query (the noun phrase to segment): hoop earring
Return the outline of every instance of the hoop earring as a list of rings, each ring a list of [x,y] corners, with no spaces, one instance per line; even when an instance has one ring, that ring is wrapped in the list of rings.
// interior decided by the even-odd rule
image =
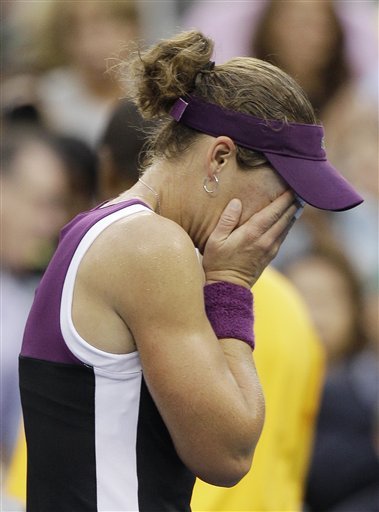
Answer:
[[[212,178],[206,177],[204,178],[203,185],[204,190],[209,194],[213,194],[217,192],[219,183],[219,180],[217,176],[215,175],[214,174]],[[209,183],[212,182],[213,180],[215,184],[213,188],[211,189],[208,188]]]

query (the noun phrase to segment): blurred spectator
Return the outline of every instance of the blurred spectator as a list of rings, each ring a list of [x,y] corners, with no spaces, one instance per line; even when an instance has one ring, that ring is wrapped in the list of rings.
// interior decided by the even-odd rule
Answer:
[[[94,0],[81,0],[74,2],[64,2],[49,0],[45,2],[30,2],[31,6],[16,11],[14,16],[17,20],[16,27],[18,32],[29,31],[30,36],[26,50],[28,57],[18,65],[19,71],[4,84],[4,102],[8,105],[24,103],[35,104],[49,127],[62,133],[80,138],[94,145],[102,131],[114,104],[122,94],[121,89],[112,75],[106,69],[111,66],[107,60],[112,58],[117,59],[122,46],[139,36],[138,15],[135,2],[131,0],[123,2],[112,0],[101,2]]]
[[[7,468],[18,433],[21,413],[18,386],[18,359],[25,322],[41,275],[54,249],[61,228],[79,209],[90,207],[94,196],[94,185],[96,181],[95,169],[96,157],[84,143],[72,139],[55,136],[39,129],[28,126],[13,126],[5,125],[1,136],[0,174],[2,197],[0,208],[2,239],[0,254],[1,260],[1,291],[3,299],[0,305],[2,343],[0,415],[1,466]]]
[[[281,269],[290,263],[298,255],[302,253],[306,254],[313,244],[324,243],[328,241],[332,245],[338,245],[344,251],[358,275],[362,283],[365,301],[369,301],[378,294],[378,201],[364,193],[365,202],[353,211],[347,211],[340,214],[336,212],[333,217],[328,212],[305,207],[303,216],[294,227],[290,237],[283,249],[282,253],[275,259],[274,264]]]
[[[251,54],[261,59],[269,61],[280,67],[293,76],[306,92],[325,127],[329,159],[343,171],[344,175],[361,189],[369,192],[378,191],[376,178],[377,164],[377,116],[372,111],[376,99],[373,95],[368,102],[357,89],[357,78],[347,52],[348,27],[343,24],[343,18],[337,14],[342,10],[330,1],[283,2],[276,0],[268,2],[252,40]]]
[[[64,164],[67,171],[67,175],[70,193],[69,199],[67,203],[67,214],[69,219],[95,205],[97,197],[98,163],[98,157],[94,150],[81,140],[73,137],[61,135],[56,135],[52,141],[54,148]]]
[[[330,245],[320,246],[301,258],[292,262],[286,269],[286,273],[304,297],[327,353],[327,373],[316,434],[313,456],[308,481],[306,496],[307,509],[313,512],[319,512],[340,510],[344,512],[374,512],[378,510],[379,484],[379,463],[377,441],[378,432],[377,403],[378,379],[378,353],[373,341],[368,339],[363,312],[362,290],[358,279],[346,258]]]
[[[1,255],[3,267],[12,271],[18,272],[43,268],[50,255],[54,240],[60,227],[68,220],[66,207],[68,199],[68,192],[67,171],[54,146],[55,142],[53,138],[40,131],[20,128],[16,130],[5,127],[2,137],[1,168],[2,199],[1,208],[2,232],[2,250]]]
[[[149,127],[152,125],[141,117],[134,103],[125,100],[120,102],[116,107],[112,114],[107,126],[98,143],[98,151],[100,163],[99,174],[99,197],[100,201],[112,198],[116,196],[136,183],[139,177],[139,167],[143,159],[143,145],[147,139]]]
[[[228,2],[221,0],[195,0],[191,2],[185,2],[187,7],[182,17],[182,27],[196,27],[202,30],[216,41],[215,57],[218,64],[236,56],[250,56],[252,51],[252,43],[262,21],[265,11],[270,5],[270,0],[256,0],[250,3],[243,0],[235,0]],[[344,2],[334,1],[333,6],[343,28],[345,53],[348,65],[354,79],[373,95],[377,97],[377,28],[375,23],[377,18],[377,2]],[[329,3],[327,2],[315,2],[287,0],[279,3],[287,5],[291,3],[290,8],[300,7],[299,13],[303,12],[304,4],[311,3]],[[289,33],[293,27],[289,28],[282,19],[278,19],[290,38],[294,37]],[[298,43],[295,49],[296,53],[301,49],[303,41],[299,35]],[[309,24],[309,19],[303,19],[303,28]],[[302,35],[307,35],[303,30]]]
[[[340,88],[344,86],[350,78],[351,72],[347,62],[344,44],[344,32],[333,5],[330,1],[284,2],[273,0],[268,2],[252,39],[251,54],[260,59],[268,60],[286,71],[295,78],[307,94],[316,111],[322,112]]]
[[[70,136],[54,134],[43,127],[42,119],[39,112],[34,105],[22,105],[11,108],[5,109],[3,113],[3,117],[5,124],[12,128],[11,129],[16,140],[19,136],[22,140],[38,133],[63,162],[66,170],[69,181],[70,197],[66,205],[68,218],[72,218],[78,213],[93,205],[96,197],[98,161],[97,155],[93,149],[86,143],[80,139]]]

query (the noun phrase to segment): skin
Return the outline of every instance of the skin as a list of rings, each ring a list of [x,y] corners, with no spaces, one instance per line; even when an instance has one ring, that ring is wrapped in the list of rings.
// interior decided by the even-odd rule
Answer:
[[[132,41],[138,37],[138,28],[133,22],[118,18],[106,7],[106,3],[86,1],[87,2],[72,2],[71,11],[72,16],[71,29],[62,43],[72,64],[82,77],[93,94],[106,97],[113,96],[119,97],[121,93],[117,83],[106,70],[109,65],[109,56],[117,56],[120,51],[121,41]]]
[[[68,220],[67,201],[69,193],[68,187],[67,172],[62,162],[46,145],[36,142],[31,142],[19,151],[7,172],[2,173],[1,178],[2,194],[0,208],[2,229],[1,264],[15,272],[21,272],[42,266],[50,256],[60,229]]]
[[[280,55],[281,67],[297,79],[305,90],[311,92],[320,87],[320,76],[328,62],[330,52],[335,46],[335,32],[328,2],[315,0],[276,2],[270,25],[271,38],[274,42],[271,53]]]
[[[238,168],[234,143],[227,137],[200,136],[195,144],[179,159],[158,161],[144,174],[144,179],[160,196],[160,216],[148,212],[116,222],[102,233],[87,252],[80,266],[75,287],[72,315],[75,327],[83,337],[96,347],[109,352],[128,353],[138,350],[145,379],[151,394],[168,428],[179,456],[195,475],[214,485],[232,486],[248,472],[264,420],[264,401],[249,346],[244,341],[233,339],[217,340],[204,311],[203,287],[205,282],[229,281],[250,289],[264,268],[276,253],[290,226],[296,208],[293,195],[274,171],[268,168],[250,172],[242,171]],[[112,202],[139,197],[157,211],[157,196],[140,182]],[[203,190],[203,180],[216,175],[219,180],[218,194],[210,195]],[[195,251],[195,245],[203,253],[202,266]]]

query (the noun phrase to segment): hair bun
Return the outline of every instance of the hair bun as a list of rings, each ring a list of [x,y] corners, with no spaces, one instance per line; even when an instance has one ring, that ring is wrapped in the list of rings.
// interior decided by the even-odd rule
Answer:
[[[210,71],[215,65],[210,59],[213,51],[214,42],[197,31],[184,32],[173,38],[160,41],[155,45],[143,52],[136,53],[128,60],[126,73],[127,93],[136,103],[144,117],[151,118],[167,114],[174,102],[179,96],[189,94],[194,87],[197,74],[201,71]]]

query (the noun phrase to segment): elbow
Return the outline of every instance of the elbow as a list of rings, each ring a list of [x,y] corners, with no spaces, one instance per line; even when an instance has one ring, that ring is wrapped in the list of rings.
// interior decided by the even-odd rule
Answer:
[[[194,443],[186,443],[184,450],[177,450],[180,457],[190,470],[199,478],[209,484],[222,487],[232,487],[238,483],[241,479],[249,473],[253,462],[254,453],[262,431],[264,420],[264,409],[260,408],[260,414],[255,414],[249,421],[244,424],[240,423],[237,429],[228,429],[226,433],[222,436],[215,436],[215,430],[213,429],[211,437],[204,442],[199,443],[197,437]]]
[[[232,449],[229,445],[229,449],[219,449],[213,451],[214,456],[210,456],[202,459],[203,463],[201,467],[197,467],[196,475],[202,480],[212,485],[223,487],[232,487],[237,484],[240,480],[248,474],[252,467],[255,450],[261,434],[262,424],[259,428],[253,430],[243,443],[238,446],[234,445]]]
[[[214,475],[208,475],[211,477],[211,481],[206,482],[214,485],[224,487],[232,487],[236,485],[243,477],[247,475],[250,470],[252,465],[253,455],[250,456],[237,458],[233,459],[235,460],[229,459],[228,464],[223,467],[221,472],[217,471],[212,474]]]
[[[212,471],[208,471],[207,474],[199,475],[200,478],[210,484],[223,487],[233,487],[248,474],[252,467],[255,450],[263,428],[264,415],[258,419],[255,417],[250,428],[244,437],[244,442],[236,446],[230,447],[223,452],[223,457],[217,458],[215,463],[212,468]]]
[[[211,485],[222,487],[232,487],[238,483],[250,470],[252,465],[256,445],[260,435],[250,437],[249,443],[237,446],[229,447],[217,445],[212,447],[208,446],[207,453],[204,453],[204,447],[200,456],[200,449],[197,457],[193,457],[197,450],[192,450],[189,457],[182,457],[183,461],[187,466],[198,478]]]
[[[253,454],[242,457],[225,457],[221,463],[212,467],[199,468],[195,475],[205,482],[212,485],[222,487],[227,487],[227,488],[235,486],[250,470],[252,465]]]

